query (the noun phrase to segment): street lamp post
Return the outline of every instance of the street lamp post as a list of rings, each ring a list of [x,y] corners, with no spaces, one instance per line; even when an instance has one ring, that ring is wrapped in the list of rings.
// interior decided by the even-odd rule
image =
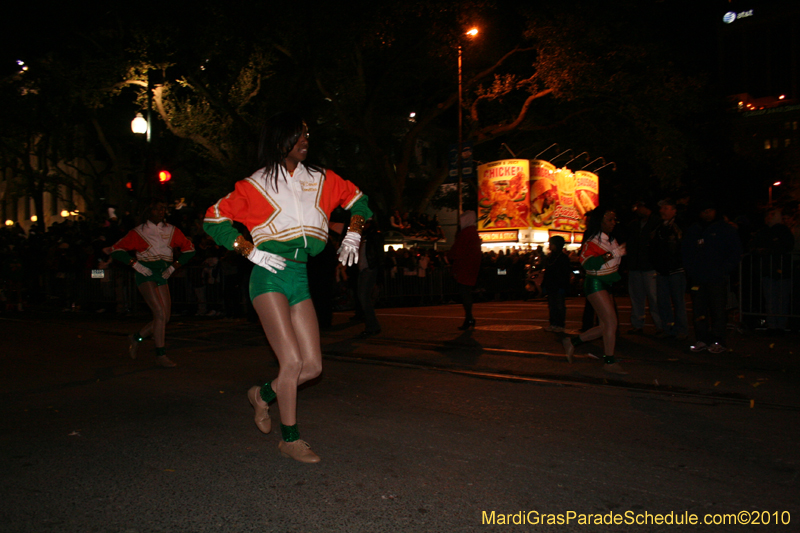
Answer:
[[[773,187],[780,186],[781,182],[780,181],[776,181],[771,185],[769,187],[769,204],[771,207],[773,200]]]
[[[458,217],[459,221],[463,210],[462,201],[462,168],[463,134],[462,130],[463,116],[462,67],[462,46],[459,39],[458,52],[458,135],[457,158],[457,177]],[[478,28],[472,28],[465,34],[472,37],[478,34]]]
[[[147,70],[147,86],[146,90],[147,98],[146,118],[139,112],[131,123],[131,128],[134,134],[144,134],[146,138],[145,151],[144,171],[146,190],[147,194],[152,196],[154,185],[154,180],[151,175],[152,168],[151,167],[152,145],[151,147],[153,125],[152,110],[152,101],[153,77],[152,70]]]

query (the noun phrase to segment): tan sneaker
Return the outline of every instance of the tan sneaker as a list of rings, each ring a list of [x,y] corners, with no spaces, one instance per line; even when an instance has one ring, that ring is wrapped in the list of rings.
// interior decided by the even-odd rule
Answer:
[[[248,398],[255,411],[254,417],[255,423],[258,428],[262,433],[267,434],[271,432],[271,420],[268,412],[269,408],[268,404],[260,397],[260,386],[254,386],[249,389],[248,394]]]
[[[318,456],[310,449],[310,445],[306,442],[302,440],[297,440],[290,442],[280,441],[278,447],[281,454],[285,457],[291,458],[304,463],[316,463],[320,462],[320,457]]]
[[[173,368],[178,365],[171,360],[165,355],[156,357],[156,365],[165,368]]]
[[[624,371],[619,363],[615,363],[607,364],[609,363],[604,364],[604,371],[610,373],[618,375],[628,375],[628,372]]]

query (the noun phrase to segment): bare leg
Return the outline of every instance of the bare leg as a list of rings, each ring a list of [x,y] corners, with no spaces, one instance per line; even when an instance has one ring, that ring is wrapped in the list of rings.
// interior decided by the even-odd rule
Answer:
[[[600,325],[587,331],[581,336],[582,340],[593,340],[583,337],[591,333],[597,338],[602,335],[604,347],[604,355],[610,356],[614,355],[616,336],[617,322],[617,318],[612,297],[607,291],[603,290],[587,296],[599,319]],[[599,330],[599,335],[596,334],[595,330]]]
[[[298,385],[318,376],[321,371],[321,350],[318,327],[312,301],[306,300],[290,307],[285,295],[273,291],[258,296],[252,302],[258,314],[266,336],[278,359],[280,367],[278,377],[270,383],[276,395],[282,424],[286,426],[296,425],[296,402]]]
[[[154,282],[147,282],[142,284],[138,287],[153,315],[153,320],[140,330],[140,336],[144,338],[152,334],[154,338],[156,348],[163,348],[165,345],[165,328],[171,317],[171,297],[169,291],[168,285],[157,286]]]

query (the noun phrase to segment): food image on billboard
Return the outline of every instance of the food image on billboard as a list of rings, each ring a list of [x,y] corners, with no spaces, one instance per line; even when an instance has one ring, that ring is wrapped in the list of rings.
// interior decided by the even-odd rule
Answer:
[[[575,174],[576,181],[574,206],[582,218],[586,213],[596,208],[599,204],[599,180],[597,175],[591,172],[579,170]]]
[[[529,224],[530,203],[529,194],[529,161],[521,159],[497,161],[478,166],[479,193],[478,198],[478,230],[527,228]]]
[[[571,235],[585,231],[585,215],[599,205],[599,180],[597,174],[581,170],[574,172],[567,168],[557,168],[552,163],[542,160],[514,160],[494,161],[478,167],[479,192],[478,207],[478,231],[524,229],[548,230],[553,234]]]
[[[531,195],[530,214],[530,226],[538,228],[542,228],[547,227],[551,223],[558,199],[557,185],[555,179],[556,167],[547,161],[537,160],[531,161],[530,184]]]
[[[556,207],[550,227],[553,230],[570,232],[583,231],[583,217],[579,215],[575,205],[576,178],[574,173],[567,168],[560,168],[555,173],[558,196],[558,203]]]
[[[585,230],[585,214],[595,208],[599,202],[599,193],[598,176],[590,172],[580,170],[574,173],[567,168],[557,168],[547,161],[533,160],[531,164],[531,227],[564,232],[581,232]]]

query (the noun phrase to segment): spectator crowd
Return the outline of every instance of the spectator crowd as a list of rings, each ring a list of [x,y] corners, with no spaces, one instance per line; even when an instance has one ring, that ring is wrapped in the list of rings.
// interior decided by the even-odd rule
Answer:
[[[768,208],[757,215],[735,216],[709,200],[690,212],[686,204],[668,199],[655,203],[637,202],[626,224],[619,224],[619,239],[627,245],[627,255],[621,268],[632,303],[631,334],[643,333],[648,314],[657,336],[685,339],[691,327],[682,296],[691,294],[697,315],[698,303],[709,321],[699,327],[706,349],[725,342],[719,337],[729,310],[745,302],[737,302],[739,268],[750,285],[745,289],[749,299],[764,303],[764,319],[750,325],[780,332],[797,326],[785,316],[798,312],[796,276],[800,260],[789,252],[800,252],[800,217],[797,202]],[[18,225],[0,227],[0,311],[13,313],[34,304],[65,310],[130,313],[134,291],[123,282],[128,270],[110,260],[107,249],[136,224],[131,215],[110,215],[97,219],[65,220],[42,231],[35,224],[27,233]],[[249,262],[215,244],[202,230],[202,214],[194,215],[184,209],[172,211],[168,219],[193,241],[198,252],[187,267],[174,273],[175,314],[246,316]],[[436,216],[402,216],[395,211],[384,231],[396,231],[420,241],[407,248],[387,247],[377,274],[377,286],[401,282],[418,290],[447,282],[450,265],[445,253],[430,246],[444,238]],[[476,301],[522,299],[542,296],[546,250],[541,246],[510,246],[504,250],[484,250],[475,295]],[[326,295],[332,309],[351,309],[355,307],[358,271],[330,264],[332,293]],[[580,273],[575,250],[565,250],[573,272],[567,296],[580,294]],[[386,300],[388,304],[441,303],[435,299]],[[92,272],[101,277],[102,298],[94,298]],[[739,262],[742,253],[758,259],[754,262]],[[444,301],[456,299],[455,293],[445,294]]]

